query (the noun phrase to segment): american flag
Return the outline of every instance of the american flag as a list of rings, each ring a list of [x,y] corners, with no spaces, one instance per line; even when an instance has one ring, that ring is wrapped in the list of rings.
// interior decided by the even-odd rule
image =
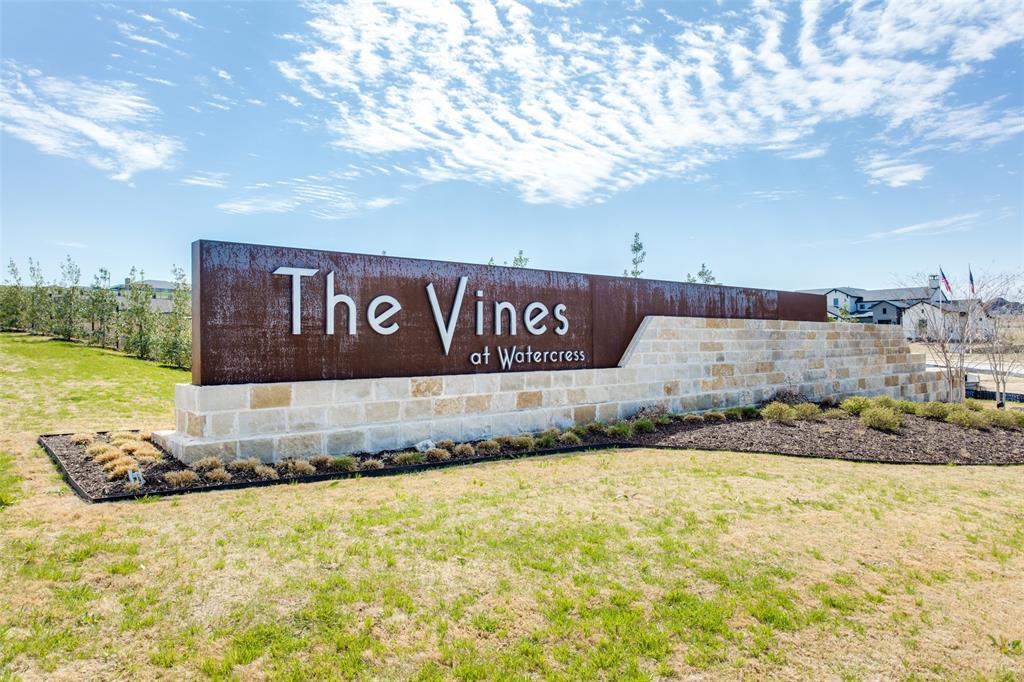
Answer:
[[[952,289],[950,283],[948,279],[940,267],[940,273],[941,281],[943,285],[949,294],[952,295]]]

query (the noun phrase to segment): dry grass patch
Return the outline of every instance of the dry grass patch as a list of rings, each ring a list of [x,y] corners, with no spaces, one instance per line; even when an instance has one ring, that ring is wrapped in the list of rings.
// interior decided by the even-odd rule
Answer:
[[[165,473],[163,476],[164,482],[173,487],[184,487],[196,484],[200,480],[198,475],[195,471],[189,470],[179,470]]]

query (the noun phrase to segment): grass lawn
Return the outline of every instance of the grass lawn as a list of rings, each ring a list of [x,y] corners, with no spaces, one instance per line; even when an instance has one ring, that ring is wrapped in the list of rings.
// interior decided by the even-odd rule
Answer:
[[[38,431],[167,426],[172,420],[171,386],[186,375],[102,351],[13,335],[0,336],[0,679],[58,677],[81,679],[168,678],[565,679],[653,679],[1018,680],[1024,662],[1024,468],[891,466],[728,453],[613,451],[493,463],[397,477],[269,487],[109,505],[86,505],[74,496],[33,441]]]

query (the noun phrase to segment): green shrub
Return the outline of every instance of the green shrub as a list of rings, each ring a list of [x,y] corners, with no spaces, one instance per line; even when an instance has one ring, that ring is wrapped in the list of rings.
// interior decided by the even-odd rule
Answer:
[[[330,468],[337,471],[350,472],[355,471],[358,466],[357,460],[353,457],[349,455],[344,455],[331,458]]]
[[[557,431],[555,435],[547,431],[537,436],[535,443],[537,448],[549,448],[554,446],[557,441]]]
[[[672,422],[672,418],[669,414],[665,413],[654,416],[653,420],[656,425],[662,426],[670,424]]]
[[[788,404],[777,401],[769,404],[760,410],[760,414],[763,419],[770,421],[778,421],[784,423],[790,423],[796,419],[796,410]]]
[[[707,422],[721,422],[726,421],[727,418],[725,414],[719,411],[709,411],[704,414],[704,420]]]
[[[948,412],[945,421],[963,428],[980,429],[984,429],[990,424],[987,415],[983,412],[972,411],[962,406],[956,406]]]
[[[849,414],[841,409],[837,408],[829,408],[823,412],[822,416],[826,419],[840,419],[849,417]]]
[[[895,410],[897,405],[897,401],[889,395],[883,395],[874,396],[871,400],[872,405],[878,407],[884,407]]]
[[[628,421],[620,421],[607,427],[607,434],[612,437],[628,439],[633,436],[634,428],[632,423]]]
[[[360,470],[378,470],[384,468],[384,463],[380,459],[374,458],[367,458],[369,459],[362,460],[359,465]]]
[[[739,421],[744,418],[742,408],[730,408],[724,411],[724,414],[727,419],[731,421]]]
[[[902,425],[902,420],[899,414],[893,409],[889,407],[880,407],[872,406],[862,411],[860,415],[860,420],[863,425],[872,429],[888,432],[896,432],[898,428]]]
[[[524,433],[514,437],[511,443],[511,448],[518,450],[533,450],[536,446],[536,441],[532,435]]]
[[[495,440],[487,439],[477,443],[476,450],[479,454],[488,455],[498,454],[501,450],[501,445]]]
[[[937,401],[930,401],[930,402],[919,404],[916,411],[917,415],[925,418],[939,420],[945,420],[949,413],[953,407],[951,404]]]
[[[451,458],[452,454],[449,450],[435,447],[436,448],[431,448],[426,451],[425,456],[426,460],[432,462],[438,462],[447,461]],[[410,461],[408,463],[419,463]],[[421,454],[417,452],[416,454]]]
[[[852,396],[842,401],[840,408],[849,414],[854,416],[858,416],[865,410],[869,408],[872,404],[869,398],[862,396]]]
[[[453,454],[459,457],[467,458],[476,456],[476,451],[473,445],[466,443],[457,445]]]
[[[983,413],[986,417],[990,425],[999,428],[1009,430],[1015,430],[1020,428],[1017,416],[1013,413],[1004,409],[986,409]]]
[[[967,410],[978,412],[982,411],[986,409],[985,403],[975,399],[969,398],[964,401],[963,405]]]
[[[818,405],[811,403],[801,403],[793,407],[796,419],[803,420],[815,421],[823,419],[822,412]]]
[[[1024,429],[1024,412],[1019,411],[1014,413],[1019,427]]]
[[[421,464],[426,461],[426,457],[424,454],[417,451],[403,451],[393,456],[392,461],[397,465],[412,465]],[[442,448],[436,448],[434,449],[442,450],[450,455],[447,450],[443,450]]]
[[[501,448],[505,448],[510,449],[514,447],[515,436],[507,435],[500,436],[496,436],[493,440],[498,443]]]
[[[455,445],[454,441],[450,439],[443,439],[436,442],[435,447],[449,451],[449,454],[454,449]]]
[[[704,422],[704,417],[700,414],[694,414],[690,413],[692,414],[687,414],[682,417],[682,422],[685,424],[699,424]]]
[[[602,435],[606,434],[607,430],[606,425],[601,422],[597,421],[593,421],[586,425],[587,431],[592,434],[598,435]]]
[[[566,431],[559,436],[558,440],[559,444],[569,447],[581,445],[582,440],[574,431]]]
[[[896,403],[895,409],[904,414],[916,415],[918,411],[918,403],[908,400],[901,400]]]
[[[538,439],[550,438],[552,443],[558,438],[561,433],[560,429],[553,428],[549,428],[539,434]]]
[[[656,429],[655,423],[650,418],[645,417],[633,420],[633,430],[638,433],[653,433]]]

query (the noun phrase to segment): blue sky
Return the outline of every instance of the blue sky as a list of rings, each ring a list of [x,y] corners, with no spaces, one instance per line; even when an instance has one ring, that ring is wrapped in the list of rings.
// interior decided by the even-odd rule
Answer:
[[[886,287],[942,265],[948,274],[1020,268],[1024,262],[1024,79],[1021,75],[1024,19],[1018,0],[986,3],[771,3],[428,2],[402,3],[82,3],[2,2],[2,10],[2,229],[0,256],[24,266],[31,255],[53,276],[66,253],[80,263],[87,280],[102,265],[120,279],[135,264],[153,278],[168,278],[171,264],[188,265],[190,241],[207,238],[475,262],[506,261],[522,248],[535,268],[618,274],[628,265],[631,234],[640,232],[648,251],[645,276],[679,280],[706,262],[723,283],[789,289],[842,285]]]

